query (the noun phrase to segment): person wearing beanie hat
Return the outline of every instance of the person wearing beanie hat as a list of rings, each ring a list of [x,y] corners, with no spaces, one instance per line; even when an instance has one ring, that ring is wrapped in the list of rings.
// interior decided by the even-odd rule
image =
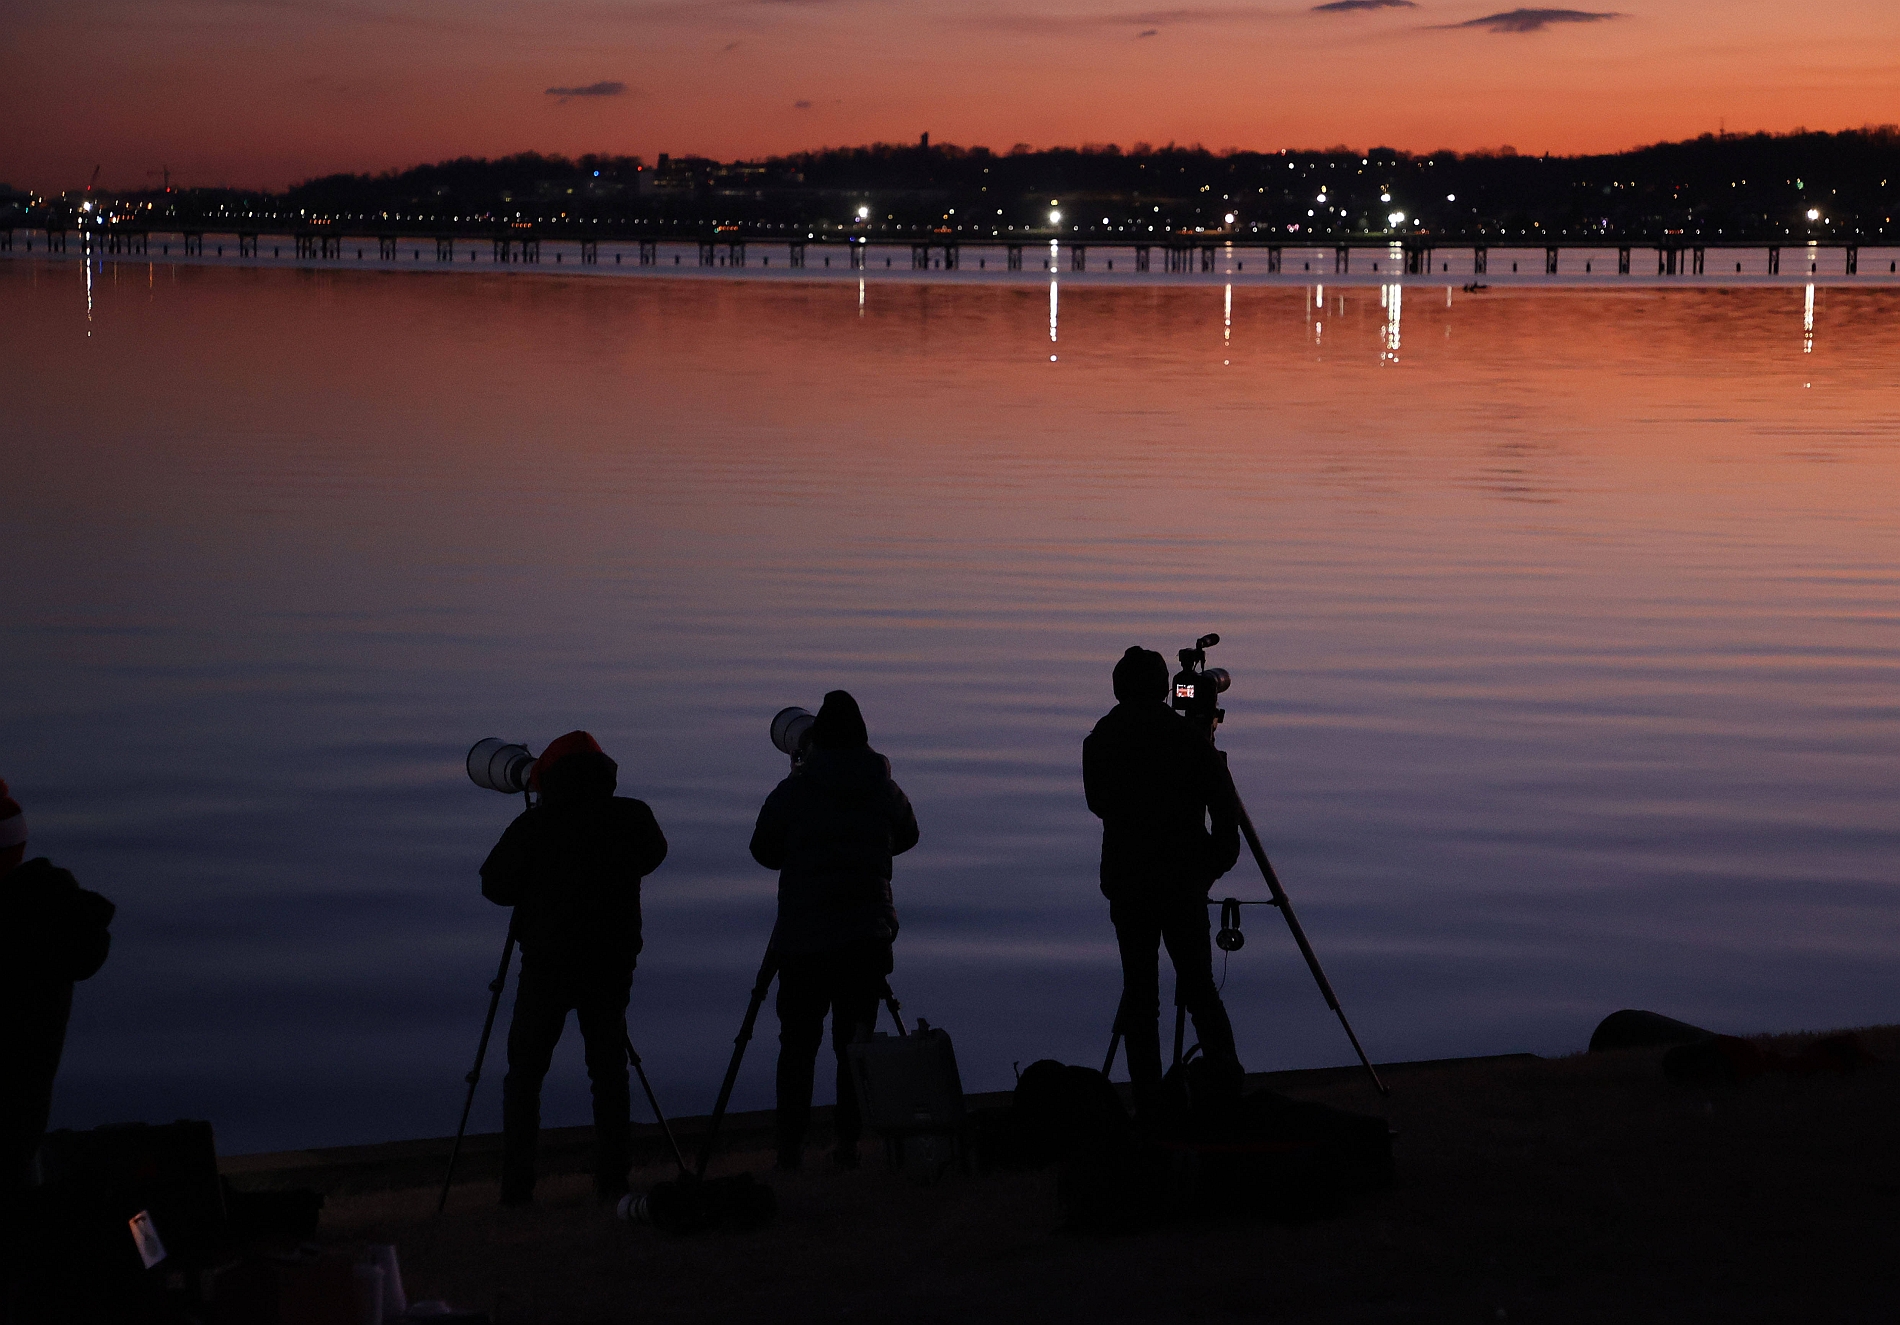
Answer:
[[[910,802],[891,776],[890,761],[870,747],[862,711],[848,691],[829,691],[809,733],[810,752],[765,800],[749,848],[758,864],[779,871],[778,915],[770,946],[778,961],[779,989],[776,1007],[781,1026],[776,1099],[777,1158],[781,1169],[800,1168],[809,1125],[817,1058],[829,1013],[836,1064],[835,1165],[856,1169],[863,1118],[846,1062],[846,1045],[873,1024],[893,966],[892,944],[899,930],[891,886],[893,857],[914,847],[920,834]]]
[[[54,1086],[72,1006],[75,982],[88,979],[102,967],[109,949],[114,905],[99,894],[79,888],[74,876],[43,857],[24,859],[27,835],[22,809],[0,780],[0,911],[9,918],[8,958],[0,964],[0,999],[6,1011],[0,1022],[0,1209],[11,1210],[31,1181],[32,1163],[49,1119]]]
[[[542,1085],[570,1010],[583,1038],[593,1101],[596,1195],[607,1201],[626,1193],[631,1159],[630,1096],[625,1018],[634,968],[643,945],[640,899],[641,880],[659,866],[667,854],[667,842],[646,802],[617,796],[617,765],[586,731],[574,731],[551,741],[534,764],[529,783],[540,799],[511,823],[480,869],[483,893],[492,903],[515,908],[511,925],[523,956],[507,1043],[508,1068],[503,1084],[503,1204],[529,1205],[535,1185]]]
[[[1169,673],[1162,655],[1136,646],[1128,649],[1112,670],[1116,706],[1097,723],[1083,743],[1083,779],[1087,805],[1103,822],[1100,882],[1117,936],[1125,981],[1117,1024],[1124,1039],[1138,1115],[1153,1115],[1162,1078],[1159,1028],[1159,949],[1164,943],[1176,970],[1178,1000],[1191,1013],[1202,1050],[1212,1067],[1238,1090],[1241,1071],[1230,1023],[1214,982],[1207,897],[1212,883],[1234,866],[1239,854],[1238,822],[1224,768],[1212,743],[1168,705]]]

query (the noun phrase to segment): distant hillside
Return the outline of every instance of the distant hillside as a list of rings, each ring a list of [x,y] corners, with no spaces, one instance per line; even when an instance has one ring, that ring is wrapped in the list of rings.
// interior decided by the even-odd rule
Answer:
[[[691,227],[723,223],[781,231],[800,228],[889,234],[937,229],[968,235],[1063,232],[1106,239],[1199,228],[1255,235],[1322,238],[1422,232],[1446,235],[1650,236],[1675,231],[1712,237],[1878,237],[1892,231],[1900,180],[1900,128],[1884,126],[1834,133],[1711,135],[1604,156],[1529,157],[1510,152],[1410,154],[1387,148],[1213,153],[1199,147],[1105,146],[998,152],[929,142],[830,149],[727,164],[700,158],[517,155],[494,160],[465,158],[376,175],[334,175],[305,181],[278,195],[198,192],[160,196],[173,216],[229,214],[234,210],[378,220],[418,227],[518,220]]]

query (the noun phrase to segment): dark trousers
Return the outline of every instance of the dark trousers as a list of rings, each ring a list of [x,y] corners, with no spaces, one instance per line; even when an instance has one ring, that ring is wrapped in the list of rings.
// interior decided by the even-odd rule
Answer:
[[[530,1200],[534,1186],[542,1085],[571,1009],[584,1039],[586,1066],[591,1081],[595,1138],[595,1177],[597,1193],[609,1196],[625,1190],[630,1161],[630,1096],[625,1020],[630,991],[631,972],[544,975],[524,966],[518,987],[507,1043],[508,1070],[503,1083],[503,1201],[518,1204]]]
[[[44,1135],[73,999],[73,984],[69,981],[36,981],[0,985],[5,1011],[0,1016],[0,1166],[0,1201],[10,1208],[29,1183],[33,1158]]]
[[[1189,892],[1157,897],[1111,900],[1111,919],[1116,930],[1124,977],[1120,1021],[1137,1108],[1146,1109],[1155,1101],[1162,1075],[1159,1018],[1159,948],[1164,942],[1176,973],[1176,1004],[1189,1010],[1203,1054],[1211,1061],[1238,1071],[1239,1064],[1230,1022],[1213,980],[1209,917],[1204,895]]]
[[[776,1123],[780,1159],[795,1162],[803,1148],[809,1127],[817,1054],[823,1040],[825,1015],[832,1016],[832,1042],[836,1060],[837,1104],[834,1119],[838,1152],[853,1155],[862,1132],[861,1110],[847,1065],[845,1048],[861,1031],[873,1028],[892,962],[890,944],[874,940],[816,954],[791,954],[781,957],[776,1007],[781,1026],[777,1070]]]

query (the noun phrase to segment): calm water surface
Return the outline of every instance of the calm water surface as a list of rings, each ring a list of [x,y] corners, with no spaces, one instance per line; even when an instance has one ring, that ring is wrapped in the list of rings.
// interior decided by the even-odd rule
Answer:
[[[1006,1086],[1012,1061],[1100,1059],[1119,981],[1078,774],[1080,738],[1109,702],[1108,667],[1130,642],[1171,651],[1210,629],[1235,680],[1221,743],[1361,1038],[1378,1058],[1579,1048],[1603,1013],[1638,1005],[1739,1032],[1894,1020],[1900,932],[1900,612],[1898,294],[1869,291],[1494,293],[1268,290],[809,285],[100,267],[89,314],[79,268],[0,264],[0,461],[5,478],[0,767],[27,807],[36,845],[120,903],[113,960],[79,995],[55,1122],[211,1117],[227,1151],[439,1134],[451,1130],[506,918],[479,897],[475,869],[516,805],[466,783],[459,761],[473,739],[593,729],[664,824],[673,854],[646,886],[648,948],[635,982],[633,1033],[675,1112],[708,1109],[772,916],[774,879],[745,853],[752,815],[783,769],[764,732],[772,711],[848,686],[916,805],[924,841],[898,864],[900,996],[954,1034],[969,1087]],[[1258,1069],[1346,1062],[1350,1052],[1273,913],[1257,910],[1225,977],[1245,1062]],[[550,1122],[585,1119],[579,1043],[564,1043],[550,1087]],[[737,1104],[769,1101],[770,1035],[754,1046]],[[496,1126],[498,1089],[485,1089],[476,1125]],[[1219,891],[1263,895],[1245,869]]]

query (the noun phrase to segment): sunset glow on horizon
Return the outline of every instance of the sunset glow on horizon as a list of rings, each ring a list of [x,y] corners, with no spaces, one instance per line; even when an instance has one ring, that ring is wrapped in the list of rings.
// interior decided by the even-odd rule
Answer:
[[[25,0],[11,16],[0,68],[8,133],[0,150],[0,181],[48,191],[84,186],[96,165],[105,188],[154,188],[168,166],[174,186],[272,187],[335,171],[375,172],[458,155],[496,156],[519,151],[750,157],[862,142],[931,140],[993,148],[1147,142],[1265,150],[1346,145],[1567,154],[1608,151],[1705,132],[1849,128],[1900,118],[1900,7],[1863,0],[1800,9],[1762,1],[1646,0],[1631,9],[1509,8],[1491,0],[1342,0],[1318,6],[1235,4],[1147,10],[1095,0],[1013,8],[972,0],[927,8],[865,0],[681,0],[447,4],[445,0],[77,0]]]

